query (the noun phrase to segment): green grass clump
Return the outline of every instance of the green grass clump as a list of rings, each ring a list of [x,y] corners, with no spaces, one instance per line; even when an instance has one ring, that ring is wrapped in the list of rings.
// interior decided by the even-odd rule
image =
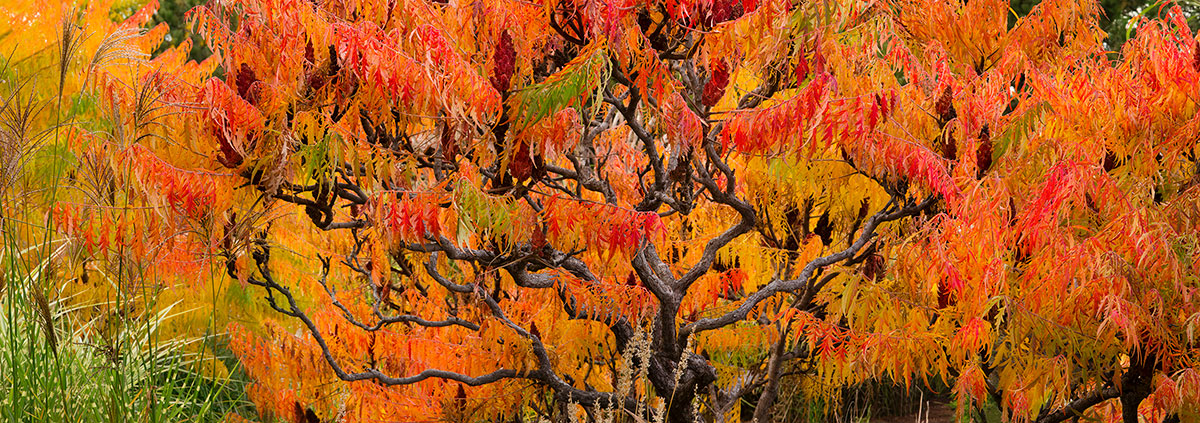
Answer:
[[[219,421],[230,411],[250,415],[244,395],[244,378],[211,376],[212,372],[201,372],[203,366],[214,366],[215,356],[203,353],[203,346],[213,347],[222,344],[217,336],[202,336],[184,339],[158,339],[157,329],[178,314],[172,304],[137,318],[123,318],[114,324],[112,316],[84,321],[74,319],[82,310],[102,305],[66,308],[67,300],[48,301],[39,285],[37,272],[23,273],[10,267],[4,276],[3,296],[0,300],[0,390],[0,415],[5,421],[40,422],[196,422]]]

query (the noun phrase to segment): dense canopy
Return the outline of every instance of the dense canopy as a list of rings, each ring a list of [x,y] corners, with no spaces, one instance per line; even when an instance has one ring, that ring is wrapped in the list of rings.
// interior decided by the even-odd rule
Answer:
[[[1200,43],[1179,6],[1138,17],[1136,35],[1112,52],[1100,3],[1084,0],[1044,0],[1016,15],[1008,1],[568,0],[212,0],[186,12],[186,26],[213,54],[198,64],[190,38],[177,47],[161,47],[167,25],[149,26],[158,2],[105,22],[111,3],[89,3],[84,11],[43,17],[32,3],[0,7],[0,13],[32,19],[24,34],[60,19],[63,31],[86,23],[99,34],[58,40],[64,69],[79,68],[78,77],[37,82],[59,119],[42,116],[68,169],[53,185],[70,187],[29,202],[24,219],[48,221],[45,232],[71,251],[54,259],[67,291],[99,296],[88,275],[125,275],[190,303],[238,297],[237,305],[178,331],[226,330],[255,409],[228,418],[292,421],[520,421],[543,418],[601,421],[791,421],[796,403],[828,411],[846,408],[844,390],[867,383],[896,383],[909,389],[946,387],[960,419],[1056,423],[1082,417],[1129,423],[1200,419],[1200,377],[1195,327],[1200,321]],[[7,62],[31,70],[38,50],[17,50]],[[7,121],[4,137],[27,136]]]

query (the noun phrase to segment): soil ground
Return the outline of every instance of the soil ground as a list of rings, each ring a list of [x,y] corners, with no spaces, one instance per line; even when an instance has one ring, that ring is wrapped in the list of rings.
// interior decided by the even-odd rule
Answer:
[[[915,413],[909,415],[872,418],[870,423],[955,423],[955,417],[953,409],[947,403],[933,402],[929,402],[927,408],[922,410],[919,416]]]

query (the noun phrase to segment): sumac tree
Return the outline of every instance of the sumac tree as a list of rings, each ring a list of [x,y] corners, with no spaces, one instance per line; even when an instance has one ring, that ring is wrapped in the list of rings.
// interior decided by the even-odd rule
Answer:
[[[213,1],[190,12],[190,21],[221,61],[226,77],[171,91],[170,98],[197,105],[185,127],[208,156],[207,170],[229,173],[217,186],[230,201],[196,213],[230,277],[259,288],[267,305],[289,319],[260,331],[237,327],[234,345],[257,384],[251,393],[264,415],[300,419],[490,419],[528,414],[603,413],[676,422],[737,419],[743,401],[757,404],[753,418],[767,420],[786,377],[813,393],[866,380],[945,379],[964,405],[999,404],[1011,418],[1053,423],[1084,414],[1165,419],[1196,405],[1200,384],[1192,333],[1197,319],[1197,101],[1200,49],[1178,12],[1145,23],[1117,61],[1107,59],[1093,1],[1046,0],[1010,25],[1005,1],[606,1],[247,0]]]

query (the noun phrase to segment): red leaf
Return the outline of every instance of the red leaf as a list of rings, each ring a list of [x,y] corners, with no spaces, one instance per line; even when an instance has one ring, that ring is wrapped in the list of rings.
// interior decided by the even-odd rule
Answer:
[[[810,71],[809,66],[808,60],[805,56],[801,56],[798,63],[795,68],[795,76],[797,84],[801,83],[807,79]]]

